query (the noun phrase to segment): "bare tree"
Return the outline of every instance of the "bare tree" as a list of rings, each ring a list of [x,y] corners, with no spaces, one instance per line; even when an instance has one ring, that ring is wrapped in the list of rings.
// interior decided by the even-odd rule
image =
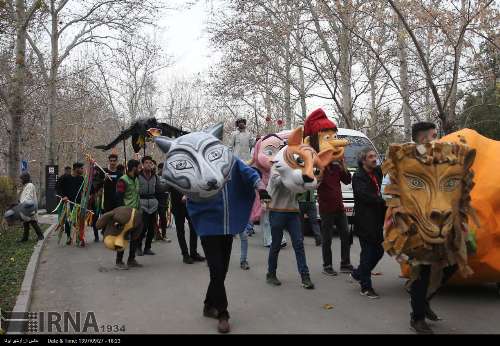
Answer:
[[[91,0],[87,1],[67,0],[48,0],[44,10],[47,15],[47,20],[42,25],[50,43],[46,50],[34,41],[31,35],[26,36],[38,59],[39,67],[47,84],[46,149],[48,162],[53,163],[55,159],[54,142],[54,124],[58,94],[58,84],[60,80],[59,72],[63,63],[75,49],[83,45],[107,46],[123,32],[131,33],[138,29],[139,25],[150,23],[159,7],[155,1],[149,0]]]

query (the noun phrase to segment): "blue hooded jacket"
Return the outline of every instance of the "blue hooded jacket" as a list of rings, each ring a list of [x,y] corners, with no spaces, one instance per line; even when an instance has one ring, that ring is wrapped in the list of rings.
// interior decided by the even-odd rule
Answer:
[[[243,232],[250,218],[251,211],[255,198],[255,190],[260,180],[259,174],[236,157],[229,179],[221,191],[212,199],[201,202],[195,202],[191,200],[187,199],[187,209],[193,225],[198,236],[225,235],[231,234],[235,235]]]

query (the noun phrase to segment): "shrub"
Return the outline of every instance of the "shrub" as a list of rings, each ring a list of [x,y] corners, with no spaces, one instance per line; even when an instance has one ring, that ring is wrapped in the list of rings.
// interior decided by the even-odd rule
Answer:
[[[17,193],[16,191],[16,187],[13,181],[9,177],[5,176],[0,176],[0,214],[2,218],[5,211],[11,204],[16,202],[16,197]]]

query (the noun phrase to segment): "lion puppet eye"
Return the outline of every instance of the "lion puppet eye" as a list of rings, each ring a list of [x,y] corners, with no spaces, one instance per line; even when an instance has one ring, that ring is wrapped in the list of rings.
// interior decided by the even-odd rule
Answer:
[[[441,188],[443,191],[450,192],[456,189],[459,185],[461,181],[461,179],[457,177],[449,177],[451,178],[447,178],[441,182]]]
[[[293,154],[293,158],[298,165],[303,167],[305,165],[304,161],[301,157],[301,156],[297,154]]]
[[[189,161],[185,160],[178,160],[170,163],[171,166],[176,170],[184,170],[188,169],[193,168],[193,166]]]
[[[408,182],[408,186],[412,189],[422,189],[425,187],[425,183],[422,179],[415,176],[407,176]]]

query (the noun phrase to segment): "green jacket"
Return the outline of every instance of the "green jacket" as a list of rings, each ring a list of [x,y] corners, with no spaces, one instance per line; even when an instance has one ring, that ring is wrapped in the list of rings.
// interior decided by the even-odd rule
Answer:
[[[126,187],[123,198],[124,206],[137,209],[140,209],[139,186],[139,179],[137,178],[133,179],[129,177],[129,176],[125,174],[119,180],[125,181]]]

